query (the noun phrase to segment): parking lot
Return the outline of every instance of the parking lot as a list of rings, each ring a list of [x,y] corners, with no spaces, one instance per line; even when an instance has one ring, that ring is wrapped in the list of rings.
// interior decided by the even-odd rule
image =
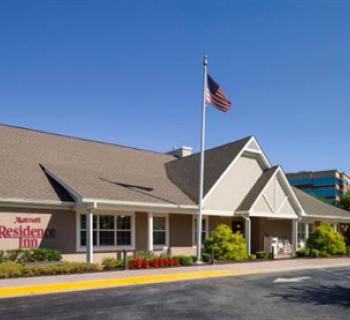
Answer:
[[[26,297],[5,299],[0,300],[0,312],[2,320],[25,319],[162,319],[282,319],[345,319],[350,309],[350,267],[278,273],[270,273],[236,277],[227,277],[205,280],[199,280],[117,288]]]

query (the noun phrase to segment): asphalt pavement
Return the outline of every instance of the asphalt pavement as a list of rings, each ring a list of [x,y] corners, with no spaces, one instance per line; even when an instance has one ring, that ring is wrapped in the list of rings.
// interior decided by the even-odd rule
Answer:
[[[29,319],[101,319],[105,320],[114,319],[128,320],[133,319],[150,319],[154,320],[173,319],[237,319],[241,320],[250,319],[268,320],[281,319],[285,320],[294,319],[321,319],[343,320],[349,318],[350,304],[350,267],[344,268],[321,269],[278,273],[271,273],[178,282],[124,287],[65,293],[4,299],[0,300],[0,320]]]

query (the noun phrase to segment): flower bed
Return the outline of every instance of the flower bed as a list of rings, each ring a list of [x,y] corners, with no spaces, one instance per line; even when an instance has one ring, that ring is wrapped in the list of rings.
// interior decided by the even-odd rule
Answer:
[[[175,258],[167,257],[168,258],[162,257],[155,257],[150,259],[144,258],[136,258],[128,261],[128,269],[132,269],[153,268],[174,267],[179,267],[180,265],[180,260],[179,258]]]

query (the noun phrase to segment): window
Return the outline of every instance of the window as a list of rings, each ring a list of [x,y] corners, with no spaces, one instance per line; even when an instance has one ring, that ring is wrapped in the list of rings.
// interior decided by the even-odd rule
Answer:
[[[306,235],[306,223],[299,223],[298,226],[298,243],[303,242],[305,242],[307,240]],[[314,228],[314,224],[312,223],[308,223],[308,229],[309,237],[312,232],[313,234]]]
[[[86,246],[87,236],[86,229],[87,231],[87,226],[86,215],[81,215],[80,226],[80,242],[81,246]],[[94,246],[97,245],[97,216],[93,216],[93,244]]]
[[[208,228],[208,217],[204,217],[203,219],[202,217],[202,224],[201,241],[202,245],[203,245],[206,238],[207,238]],[[197,218],[194,218],[193,221],[193,244],[196,245],[197,243]]]
[[[115,243],[115,217],[113,216],[109,216],[103,215],[105,216],[99,216],[99,245],[103,246],[104,245],[114,245]]]
[[[117,216],[117,232],[116,230],[117,236],[117,245],[131,245],[131,220],[130,216]]]
[[[115,246],[124,245],[128,246],[132,244],[131,241],[131,216],[127,215],[93,215],[93,246]],[[87,238],[87,226],[86,215],[82,214],[80,217],[80,246],[86,246]]]
[[[305,237],[306,236],[305,231],[305,223],[298,223],[298,243],[303,242],[306,240]]]
[[[166,240],[166,217],[154,216],[153,219],[153,245],[166,245],[167,241]]]

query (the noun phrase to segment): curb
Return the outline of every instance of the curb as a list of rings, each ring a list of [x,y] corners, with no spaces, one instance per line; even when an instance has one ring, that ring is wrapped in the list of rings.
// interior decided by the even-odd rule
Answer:
[[[50,294],[62,292],[69,292],[87,290],[128,286],[157,283],[170,282],[194,280],[206,278],[212,278],[232,276],[237,276],[261,273],[262,270],[257,269],[255,270],[213,270],[207,271],[187,272],[168,274],[161,274],[142,276],[134,276],[123,278],[89,280],[70,282],[20,286],[0,288],[0,299],[4,298],[24,296],[33,295]]]

